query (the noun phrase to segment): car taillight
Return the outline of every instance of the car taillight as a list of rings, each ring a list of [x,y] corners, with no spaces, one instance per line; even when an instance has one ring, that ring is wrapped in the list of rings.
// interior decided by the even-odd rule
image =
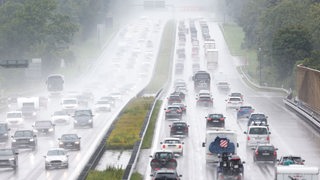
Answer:
[[[211,118],[207,118],[207,121],[211,121],[213,119]]]
[[[257,149],[255,152],[255,155],[258,155],[259,153]]]
[[[224,121],[224,118],[220,118],[221,121]]]
[[[181,110],[177,110],[177,112],[180,112],[178,113],[183,112]]]
[[[250,138],[251,137],[247,136],[247,140],[250,140]]]
[[[167,113],[171,111],[169,110],[164,111]]]
[[[182,147],[182,145],[179,145],[178,148],[181,149]]]
[[[275,156],[277,156],[277,152],[275,150],[273,154]]]
[[[270,137],[268,135],[266,139],[268,141],[270,141]]]
[[[166,147],[166,145],[162,145],[162,148],[165,149]]]

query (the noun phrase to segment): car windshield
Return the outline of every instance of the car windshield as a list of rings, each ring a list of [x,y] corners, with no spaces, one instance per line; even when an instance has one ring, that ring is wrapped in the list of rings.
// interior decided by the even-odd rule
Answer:
[[[76,111],[75,114],[75,116],[91,116],[92,115],[90,111]]]
[[[155,179],[156,180],[177,180],[177,177],[175,173],[165,172],[163,173],[157,173]]]
[[[241,101],[241,99],[239,98],[230,98],[229,101],[234,101],[232,102]]]
[[[22,117],[22,113],[8,113],[7,116],[7,118],[21,118]]]
[[[51,122],[52,121],[36,121],[35,124],[36,127],[48,127],[52,125]]]
[[[188,126],[184,123],[174,123],[173,126],[181,126],[183,127]]]
[[[0,127],[0,132],[6,132],[7,130],[7,126],[5,124],[1,124]]]
[[[14,154],[13,150],[11,149],[0,149],[0,156],[10,156]]]
[[[182,143],[178,140],[174,140],[170,139],[171,140],[165,140],[164,143],[167,144],[180,144]]]
[[[77,100],[73,100],[69,99],[71,100],[63,100],[63,104],[77,104]]]
[[[210,113],[209,118],[223,118],[223,115],[221,114],[211,114]]]
[[[172,153],[166,152],[158,152],[160,153],[156,153],[155,157],[158,159],[169,159],[173,158],[173,157]]]
[[[175,111],[180,109],[180,107],[168,107],[168,111],[169,110]]]
[[[49,150],[47,153],[48,156],[64,155],[65,155],[65,152],[62,150]]]
[[[180,96],[170,96],[169,99],[172,100],[180,100]]]
[[[55,117],[56,116],[59,116],[68,115],[66,111],[58,111],[54,112]]]
[[[61,136],[61,140],[74,140],[78,139],[78,136],[75,134],[65,134]]]
[[[198,100],[203,101],[210,101],[211,99],[212,98],[206,96],[202,97],[204,96],[198,98],[200,99]]]
[[[242,96],[241,93],[231,93],[230,97],[231,96],[236,97],[241,97]]]
[[[264,114],[251,114],[251,118],[254,119],[262,119],[266,118]]]
[[[14,137],[32,137],[32,131],[16,131],[14,135]]]
[[[274,147],[272,146],[259,146],[258,149],[260,151],[274,151]]]
[[[268,134],[267,128],[257,127],[254,127],[250,128],[249,134],[260,135],[264,135]]]

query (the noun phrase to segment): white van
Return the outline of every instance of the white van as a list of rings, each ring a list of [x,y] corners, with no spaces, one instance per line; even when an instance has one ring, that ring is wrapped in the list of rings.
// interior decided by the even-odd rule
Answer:
[[[249,126],[248,129],[248,131],[245,131],[244,134],[247,134],[247,146],[257,146],[259,144],[269,144],[270,142],[270,133],[267,126]]]
[[[24,120],[23,115],[21,111],[9,111],[11,112],[7,112],[6,116],[6,120],[9,125],[18,125],[22,124]]]
[[[276,166],[275,171],[275,180],[292,180],[290,179],[299,180],[318,180],[319,178],[319,168],[317,167],[310,167],[302,165],[289,165],[287,166]]]

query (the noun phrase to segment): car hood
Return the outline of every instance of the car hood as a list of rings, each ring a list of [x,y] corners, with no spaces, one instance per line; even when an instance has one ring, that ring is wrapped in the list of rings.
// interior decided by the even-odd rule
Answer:
[[[0,155],[0,160],[7,160],[11,158],[15,158],[14,155],[10,155],[6,156]]]
[[[52,116],[52,119],[68,119],[69,117],[70,116],[62,115],[55,115],[57,116]]]
[[[56,160],[67,161],[68,159],[68,157],[66,156],[61,155],[58,155],[54,156],[46,156],[46,161],[51,161]]]
[[[89,120],[93,118],[90,116],[77,116],[76,115],[75,120],[85,121],[83,120]]]
[[[22,121],[24,119],[22,118],[8,118],[5,120],[10,121]]]

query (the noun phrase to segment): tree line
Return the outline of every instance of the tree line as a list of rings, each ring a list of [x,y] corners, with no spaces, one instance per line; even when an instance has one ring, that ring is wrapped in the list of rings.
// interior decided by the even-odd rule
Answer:
[[[102,23],[108,10],[109,0],[93,0],[89,1],[85,0],[3,0],[0,4],[0,49],[1,59],[30,59],[36,57],[41,57],[43,63],[47,66],[53,67],[57,66],[62,58],[66,60],[74,58],[73,52],[68,48],[74,41],[77,38],[84,40],[96,29],[96,23]]]
[[[320,11],[320,0],[231,0],[225,0],[224,5],[228,14],[235,20],[237,24],[241,26],[245,34],[245,42],[243,47],[260,50],[258,53],[262,59],[263,69],[269,69],[270,73],[274,76],[274,80],[285,84],[289,87],[294,87],[294,70],[297,64],[302,64],[308,67],[320,70]]]

